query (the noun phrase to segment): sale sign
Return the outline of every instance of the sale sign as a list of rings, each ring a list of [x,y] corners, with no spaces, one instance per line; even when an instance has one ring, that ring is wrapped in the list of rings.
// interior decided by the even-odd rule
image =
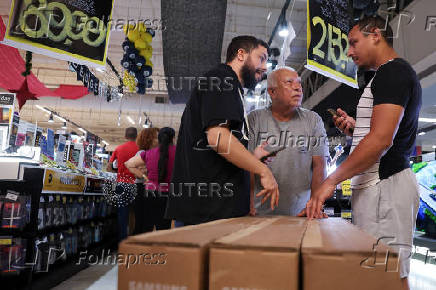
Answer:
[[[110,26],[114,0],[13,0],[9,17],[4,44],[56,58],[95,67],[105,67],[107,52],[109,42]]]
[[[306,68],[343,83],[358,89],[357,80],[357,67],[351,59],[347,55],[349,45],[347,35],[352,22],[352,14],[347,0],[309,0],[307,3],[307,63]]]

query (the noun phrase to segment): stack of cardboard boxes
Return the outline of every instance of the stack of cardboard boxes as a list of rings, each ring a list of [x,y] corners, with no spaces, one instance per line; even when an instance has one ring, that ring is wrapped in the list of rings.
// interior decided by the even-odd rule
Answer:
[[[334,218],[308,221],[304,218],[286,217],[244,217],[217,221],[196,226],[191,226],[130,237],[120,244],[118,255],[125,255],[124,263],[119,263],[118,289],[123,290],[163,290],[210,289],[231,290],[278,289],[283,290],[348,289],[400,289],[401,285],[397,269],[396,254],[390,252],[388,247],[380,243],[376,239],[361,231],[346,221]]]

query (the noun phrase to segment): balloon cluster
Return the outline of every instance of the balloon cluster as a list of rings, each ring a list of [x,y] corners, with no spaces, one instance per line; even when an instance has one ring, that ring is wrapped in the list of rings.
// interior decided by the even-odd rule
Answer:
[[[145,94],[145,90],[152,87],[152,80],[151,78],[153,67],[151,60],[153,49],[151,45],[152,39],[155,34],[154,30],[148,28],[142,23],[138,23],[138,25],[124,25],[124,31],[127,37],[126,38],[122,45],[124,51],[124,55],[121,64],[130,76],[126,76],[125,72],[123,83],[127,87],[132,91],[135,91],[139,94]],[[133,77],[135,84],[132,83]]]

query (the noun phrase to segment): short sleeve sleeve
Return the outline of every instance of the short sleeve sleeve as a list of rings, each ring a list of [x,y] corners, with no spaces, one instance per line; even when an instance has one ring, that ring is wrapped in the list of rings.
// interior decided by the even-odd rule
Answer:
[[[217,82],[219,81],[218,85],[210,85],[205,89],[202,90],[199,85],[197,89],[200,96],[201,107],[200,110],[201,112],[202,126],[204,130],[211,126],[227,123],[231,129],[237,129],[243,121],[243,113],[240,111],[243,110],[238,90],[237,83],[233,80],[231,81],[221,74],[215,77]],[[213,78],[215,76],[208,76],[207,79]],[[227,86],[226,83],[226,78],[227,80]]]
[[[328,157],[329,155],[328,143],[327,136],[325,129],[324,124],[321,117],[318,114],[314,113],[315,120],[315,124],[313,128],[313,132],[312,137],[314,137],[316,141],[317,142],[311,142],[312,148],[311,152],[313,157],[314,156],[323,156]]]
[[[146,151],[142,150],[139,155],[144,162],[146,162]]]
[[[399,105],[405,108],[406,107],[411,95],[411,85],[412,81],[409,70],[403,64],[392,61],[392,62],[384,65],[378,70],[371,86],[371,90],[373,95],[374,100],[373,105],[375,106],[381,104],[392,104]]]
[[[258,144],[256,144],[257,136],[258,132],[257,125],[257,115],[255,111],[253,111],[248,115],[247,119],[249,126],[249,135],[248,150],[253,153]]]

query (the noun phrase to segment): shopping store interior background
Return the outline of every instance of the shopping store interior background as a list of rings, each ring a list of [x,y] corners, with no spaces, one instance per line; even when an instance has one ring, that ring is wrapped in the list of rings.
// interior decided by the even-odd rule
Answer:
[[[99,142],[95,152],[99,157],[97,169],[104,169],[111,152],[119,145],[125,142],[124,134],[127,127],[145,128],[154,127],[160,128],[168,126],[175,129],[177,138],[182,116],[189,94],[185,87],[179,91],[182,77],[197,77],[220,62],[225,62],[226,49],[232,38],[239,35],[252,35],[267,42],[273,50],[268,63],[269,71],[281,64],[294,68],[301,77],[304,96],[302,106],[318,113],[323,119],[328,136],[331,137],[330,152],[333,157],[337,145],[342,144],[346,150],[340,161],[348,154],[350,140],[335,128],[327,109],[340,107],[353,115],[359,99],[359,90],[307,68],[307,0],[228,0],[226,5],[220,7],[215,0],[192,7],[189,16],[181,16],[176,12],[183,10],[186,1],[142,0],[115,0],[112,12],[113,25],[111,29],[107,57],[109,61],[99,67],[91,65],[86,66],[87,71],[105,88],[83,92],[84,80],[78,80],[78,68],[65,60],[33,52],[31,61],[33,74],[45,88],[56,92],[58,96],[33,95],[34,99],[29,97],[20,110],[18,100],[13,103],[20,119],[43,129],[52,129],[57,134],[75,132],[78,136],[93,135]],[[416,163],[427,162],[435,171],[436,131],[436,1],[432,0],[375,1],[381,5],[376,7],[382,16],[389,16],[394,32],[394,47],[415,69],[422,87],[422,103],[415,155],[411,161]],[[134,82],[123,67],[125,32],[123,28],[129,19],[136,23],[146,19],[154,29],[153,36],[145,45],[149,51],[147,63],[152,69],[151,84],[138,94],[136,87],[127,81]],[[417,289],[436,289],[434,277],[436,266],[436,218],[417,231],[415,245],[419,245],[412,267],[411,284]],[[19,70],[24,71],[27,54],[25,49],[18,49],[18,54],[2,44],[0,51],[0,93],[22,93],[22,87],[11,89],[6,80],[14,76],[15,70],[12,66],[21,66]],[[270,101],[266,89],[267,82],[263,79],[254,90],[245,91],[245,108],[249,111],[266,107]],[[436,217],[435,181],[423,184],[434,197],[423,206]],[[11,0],[0,0],[0,20],[7,26],[11,9]],[[375,8],[362,0],[354,3],[363,3],[355,13],[372,13]],[[359,74],[358,79],[359,84],[365,81],[371,74]],[[112,280],[114,272],[95,274]],[[68,92],[74,91],[74,95],[63,94],[59,89],[64,89]],[[109,286],[100,281],[95,288]],[[428,252],[434,251],[427,264]],[[172,82],[174,86],[169,89],[167,85]],[[21,60],[14,62],[17,54]]]

